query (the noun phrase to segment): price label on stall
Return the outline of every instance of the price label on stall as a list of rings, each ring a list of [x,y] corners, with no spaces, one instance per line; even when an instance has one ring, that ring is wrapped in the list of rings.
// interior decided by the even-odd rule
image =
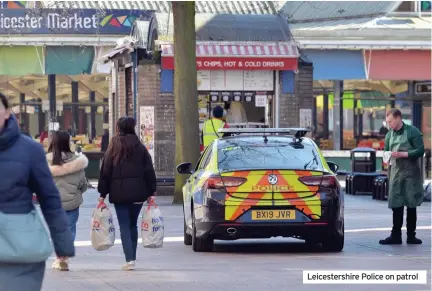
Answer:
[[[265,107],[267,104],[267,96],[265,95],[256,95],[255,98],[255,106],[258,107]]]

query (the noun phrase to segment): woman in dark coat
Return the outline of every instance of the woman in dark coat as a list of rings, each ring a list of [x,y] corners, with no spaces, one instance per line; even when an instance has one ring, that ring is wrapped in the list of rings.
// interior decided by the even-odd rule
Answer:
[[[109,193],[109,202],[114,204],[120,228],[121,239],[126,262],[122,270],[133,270],[135,266],[138,237],[137,223],[143,202],[148,201],[152,198],[156,190],[156,177],[151,157],[145,146],[140,141],[135,132],[135,120],[130,117],[123,117],[118,120],[117,125],[117,135],[112,138],[102,164],[99,178],[98,189],[100,196],[100,200],[104,200]]]
[[[26,136],[21,134],[16,118],[11,114],[6,97],[0,93],[0,212],[7,214],[23,214],[31,212],[34,208],[33,203],[33,193],[36,193],[42,212],[50,231],[51,237],[56,255],[62,258],[73,257],[75,253],[72,236],[68,226],[66,215],[62,207],[59,194],[49,169],[42,146]],[[0,262],[0,290],[27,290],[36,291],[41,290],[45,268],[45,261],[37,263],[21,264],[4,263]]]

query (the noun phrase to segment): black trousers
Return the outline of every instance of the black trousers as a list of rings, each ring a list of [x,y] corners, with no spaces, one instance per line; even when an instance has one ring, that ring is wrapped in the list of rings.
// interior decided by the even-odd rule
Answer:
[[[401,229],[403,224],[404,208],[405,207],[401,207],[397,208],[393,208],[393,222],[392,235],[397,236],[401,236]],[[409,236],[415,236],[416,225],[417,219],[417,208],[407,208],[407,216],[406,220],[407,234]]]

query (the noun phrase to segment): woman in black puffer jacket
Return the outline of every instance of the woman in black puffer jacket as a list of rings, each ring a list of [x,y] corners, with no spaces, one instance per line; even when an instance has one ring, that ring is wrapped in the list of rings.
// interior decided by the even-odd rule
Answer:
[[[103,160],[99,177],[98,190],[100,194],[100,200],[104,200],[109,193],[109,202],[114,204],[119,224],[123,250],[125,255],[126,263],[123,267],[124,270],[131,270],[135,268],[136,254],[138,239],[137,221],[142,207],[143,202],[152,200],[156,189],[156,177],[151,157],[147,149],[140,141],[135,132],[135,119],[128,117],[121,117],[117,123],[117,133],[112,139]]]

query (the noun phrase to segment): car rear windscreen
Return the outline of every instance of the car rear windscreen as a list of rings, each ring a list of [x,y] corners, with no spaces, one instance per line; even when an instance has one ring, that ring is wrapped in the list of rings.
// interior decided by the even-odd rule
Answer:
[[[309,143],[299,143],[285,142],[281,139],[274,141],[269,140],[266,144],[262,137],[261,139],[241,140],[234,140],[226,141],[220,144],[218,150],[218,162],[219,170],[224,172],[231,171],[260,169],[279,170],[322,170],[322,164],[318,153],[313,145]]]

